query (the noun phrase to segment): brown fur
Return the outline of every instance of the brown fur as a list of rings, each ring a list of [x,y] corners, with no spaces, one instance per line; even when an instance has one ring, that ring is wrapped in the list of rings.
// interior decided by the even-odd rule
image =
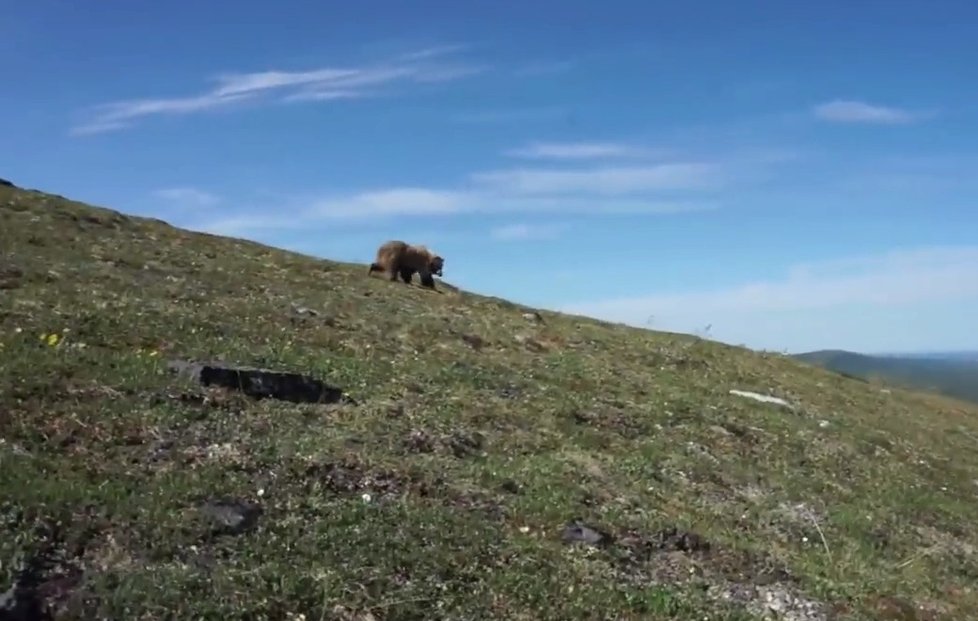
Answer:
[[[378,271],[388,273],[391,281],[396,281],[399,275],[406,284],[411,284],[415,272],[420,273],[421,283],[424,287],[434,288],[434,282],[433,275],[442,276],[444,259],[428,250],[425,246],[415,246],[399,240],[390,240],[381,245],[377,251],[375,260],[370,266],[368,274]]]

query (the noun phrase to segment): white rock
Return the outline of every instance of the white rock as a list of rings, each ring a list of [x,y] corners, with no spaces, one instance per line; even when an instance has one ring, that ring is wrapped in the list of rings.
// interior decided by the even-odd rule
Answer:
[[[788,402],[780,398],[749,391],[745,391],[732,389],[728,393],[735,395],[746,397],[757,401],[782,405],[790,408],[791,406]]]

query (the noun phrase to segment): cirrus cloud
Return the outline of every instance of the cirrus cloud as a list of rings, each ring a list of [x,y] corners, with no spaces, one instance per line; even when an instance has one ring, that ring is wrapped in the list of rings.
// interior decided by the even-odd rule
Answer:
[[[720,179],[720,170],[714,165],[703,162],[676,162],[642,166],[614,166],[583,169],[514,169],[490,171],[472,175],[473,182],[506,189],[510,191],[529,194],[587,192],[602,195],[616,195],[647,191],[695,189],[703,189],[714,186]]]
[[[184,115],[228,107],[246,101],[323,101],[377,96],[381,94],[378,88],[403,82],[417,84],[450,81],[485,71],[486,67],[460,61],[446,62],[437,58],[458,49],[452,45],[402,55],[388,61],[356,67],[327,67],[310,70],[294,71],[271,70],[265,71],[221,74],[211,79],[217,84],[203,93],[187,96],[134,99],[107,103],[93,107],[87,120],[71,129],[71,135],[87,135],[126,128],[141,118],[162,115]]]
[[[515,158],[534,159],[577,160],[616,158],[632,158],[653,155],[660,152],[619,143],[603,142],[548,143],[542,142],[535,142],[520,148],[508,150],[505,154]]]
[[[813,106],[813,113],[816,118],[824,121],[844,123],[904,124],[908,124],[923,119],[928,115],[894,107],[890,107],[852,100],[836,100]]]

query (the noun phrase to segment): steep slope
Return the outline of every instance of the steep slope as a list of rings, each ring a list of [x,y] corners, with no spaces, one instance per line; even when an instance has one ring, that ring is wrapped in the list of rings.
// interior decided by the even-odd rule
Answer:
[[[0,522],[0,591],[17,581],[5,605],[44,604],[57,618],[474,619],[750,619],[770,608],[790,612],[790,619],[963,619],[978,616],[975,516],[978,509],[978,426],[975,408],[953,401],[873,387],[778,355],[765,355],[680,335],[658,333],[528,309],[440,285],[440,293],[366,276],[366,266],[322,261],[239,240],[204,235],[35,192],[0,186]],[[302,372],[342,388],[351,399],[323,405],[252,396],[171,372],[166,362],[187,358]],[[734,388],[785,398],[790,408],[729,393]]]
[[[873,356],[846,351],[832,350],[822,350],[794,355],[795,359],[815,364],[837,372],[864,379],[879,379],[911,389],[929,391],[960,399],[978,403],[978,360],[959,358],[941,358],[890,356]]]

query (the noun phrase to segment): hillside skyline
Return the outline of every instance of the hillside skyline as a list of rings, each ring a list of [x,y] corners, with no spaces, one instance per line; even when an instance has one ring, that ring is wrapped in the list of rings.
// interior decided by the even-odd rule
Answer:
[[[660,8],[637,2],[536,4],[420,2],[407,9],[395,3],[325,8],[291,0],[276,5],[249,0],[236,5],[233,20],[215,6],[171,4],[97,8],[40,0],[10,7],[0,66],[15,88],[0,103],[0,128],[9,146],[0,152],[0,175],[20,186],[38,188],[196,230],[237,236],[326,258],[367,263],[379,243],[391,237],[431,245],[446,257],[445,279],[464,288],[537,306],[663,330],[703,334],[720,341],[791,353],[827,349],[872,353],[978,349],[978,335],[966,328],[978,294],[978,224],[974,102],[978,87],[966,75],[974,59],[978,8],[964,2],[796,6],[765,3],[763,18],[717,1]]]

